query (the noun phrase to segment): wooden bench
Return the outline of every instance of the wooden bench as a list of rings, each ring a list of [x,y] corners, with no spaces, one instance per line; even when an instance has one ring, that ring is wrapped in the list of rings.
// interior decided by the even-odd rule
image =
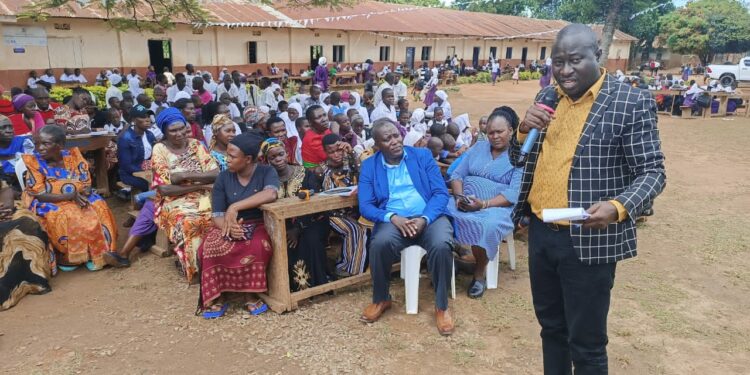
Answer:
[[[357,195],[347,197],[315,195],[308,200],[301,200],[295,197],[282,199],[262,206],[266,229],[272,241],[274,252],[267,270],[268,284],[268,292],[260,295],[266,303],[275,312],[280,313],[297,309],[299,302],[308,298],[370,280],[370,271],[364,273],[291,293],[289,276],[286,225],[286,219],[333,210],[357,206]],[[393,268],[398,270],[398,264]]]
[[[680,106],[681,112],[681,118],[686,119],[693,119],[698,117],[692,115],[692,110],[691,106],[686,106],[682,105]]]

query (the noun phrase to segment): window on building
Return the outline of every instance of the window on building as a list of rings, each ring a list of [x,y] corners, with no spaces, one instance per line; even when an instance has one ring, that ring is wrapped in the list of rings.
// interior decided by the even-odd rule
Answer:
[[[430,61],[431,51],[431,46],[424,46],[422,47],[421,56],[421,60],[424,61]]]
[[[492,58],[496,59],[498,58],[497,53],[497,47],[490,47],[490,56],[492,56]]]
[[[541,47],[540,56],[540,60],[545,60],[546,58],[547,47]]]
[[[257,54],[258,50],[257,46],[257,42],[251,41],[252,42],[248,42],[248,63],[253,64],[257,63]]]
[[[380,49],[380,57],[379,61],[390,61],[390,46],[381,46]]]
[[[334,45],[333,48],[333,62],[344,62],[344,56],[345,46],[343,45]]]
[[[513,48],[511,47],[507,47],[506,49],[506,53],[505,58],[508,59],[512,59],[513,52]]]

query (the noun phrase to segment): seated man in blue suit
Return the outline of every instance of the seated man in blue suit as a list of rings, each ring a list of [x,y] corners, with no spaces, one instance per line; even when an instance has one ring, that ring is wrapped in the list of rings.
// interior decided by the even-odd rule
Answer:
[[[448,308],[448,290],[452,269],[452,251],[453,228],[445,213],[449,197],[447,189],[439,169],[429,150],[403,146],[403,141],[397,128],[387,118],[374,122],[372,133],[378,152],[364,161],[361,167],[358,196],[360,212],[365,218],[375,223],[369,247],[369,259],[373,285],[373,302],[363,312],[361,320],[368,323],[376,322],[383,313],[391,307],[391,297],[389,293],[390,276],[393,263],[399,261],[401,250],[412,245],[419,245],[427,251],[427,261],[436,295],[436,322],[439,333],[446,336],[452,334],[455,327]]]

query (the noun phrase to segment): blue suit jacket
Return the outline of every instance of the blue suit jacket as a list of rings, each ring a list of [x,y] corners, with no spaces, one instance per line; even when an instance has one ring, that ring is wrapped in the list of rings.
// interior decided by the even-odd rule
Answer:
[[[416,189],[425,201],[426,206],[422,215],[427,217],[431,223],[446,213],[446,207],[449,200],[448,191],[438,166],[428,149],[416,148],[405,146],[404,151],[407,156],[406,165],[410,176]],[[373,222],[383,222],[387,213],[386,208],[389,197],[388,177],[383,161],[384,157],[380,151],[365,160],[361,167],[358,189],[359,212],[367,219]]]

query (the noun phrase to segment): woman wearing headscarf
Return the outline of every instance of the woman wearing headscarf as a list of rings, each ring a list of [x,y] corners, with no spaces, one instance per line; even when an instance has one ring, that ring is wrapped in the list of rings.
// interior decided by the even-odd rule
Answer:
[[[443,90],[437,90],[435,94],[434,102],[428,106],[425,112],[428,117],[432,117],[435,109],[439,107],[443,109],[444,118],[450,122],[452,115],[451,106],[447,99],[448,99],[447,93]]]
[[[35,132],[46,125],[42,116],[38,111],[34,98],[30,95],[24,94],[19,94],[12,98],[13,109],[18,113],[9,116],[15,135],[23,135]]]
[[[199,307],[203,312],[203,318],[211,319],[223,316],[228,307],[227,303],[220,302],[222,294],[228,292],[245,293],[244,309],[252,315],[258,315],[269,309],[256,294],[267,291],[266,269],[273,253],[270,239],[264,225],[262,212],[259,206],[276,200],[279,186],[279,178],[273,167],[267,165],[259,164],[258,159],[262,138],[256,134],[248,132],[233,138],[227,147],[228,161],[228,169],[218,174],[211,193],[213,224],[207,232],[198,252],[201,266]]]
[[[206,149],[198,140],[186,137],[187,120],[177,108],[172,107],[161,111],[155,120],[165,136],[165,141],[154,146],[152,156],[153,181],[151,187],[157,191],[155,202],[155,223],[167,233],[171,243],[175,243],[175,251],[179,260],[176,265],[190,284],[197,270],[197,250],[203,236],[211,225],[211,213],[210,190],[219,170],[218,165]]]
[[[426,83],[424,88],[420,97],[423,97],[423,101],[426,106],[430,106],[433,102],[439,81],[439,76],[440,72],[437,66],[434,66],[430,71],[430,80]]]
[[[357,109],[358,113],[362,118],[366,127],[370,127],[371,123],[369,114],[367,110],[361,103],[361,97],[359,93],[355,91],[350,91],[349,104],[349,108],[353,108]]]
[[[421,132],[423,134],[427,134],[428,127],[424,120],[425,120],[425,111],[421,108],[417,108],[412,112],[410,120],[410,128],[417,131]]]
[[[216,161],[221,172],[227,169],[227,151],[230,143],[238,134],[233,121],[225,114],[220,114],[215,116],[211,126],[211,137],[209,141],[209,150],[211,155]]]
[[[318,61],[318,65],[315,70],[314,78],[313,79],[313,83],[318,85],[324,93],[328,90],[329,74],[327,66],[327,59],[324,57],[320,57]]]
[[[208,143],[209,150],[211,150],[210,144],[213,134],[213,129],[212,125],[216,115],[225,115],[233,123],[236,136],[244,132],[238,123],[234,122],[229,109],[223,102],[211,102],[202,108],[203,110],[201,114],[203,127],[203,133],[205,138]]]
[[[326,270],[326,254],[325,250],[330,229],[328,223],[328,217],[324,214],[316,214],[287,220],[287,237],[290,280],[290,289],[295,290],[301,290],[328,282],[328,278]],[[319,181],[322,177],[322,168],[308,170],[301,166],[289,164],[284,145],[281,141],[275,138],[268,138],[261,146],[262,161],[275,169],[280,181],[278,192],[278,199],[295,197],[301,189],[311,189],[319,191]]]
[[[48,235],[55,251],[59,254],[58,263],[64,271],[71,270],[67,266],[74,268],[84,263],[92,271],[102,269],[111,259],[104,254],[115,251],[118,229],[113,215],[104,200],[92,190],[89,166],[78,148],[65,149],[65,131],[55,125],[49,125],[42,128],[38,133],[37,152],[23,155],[22,159],[28,171],[25,175],[25,189],[22,197],[23,205],[35,214]]]

